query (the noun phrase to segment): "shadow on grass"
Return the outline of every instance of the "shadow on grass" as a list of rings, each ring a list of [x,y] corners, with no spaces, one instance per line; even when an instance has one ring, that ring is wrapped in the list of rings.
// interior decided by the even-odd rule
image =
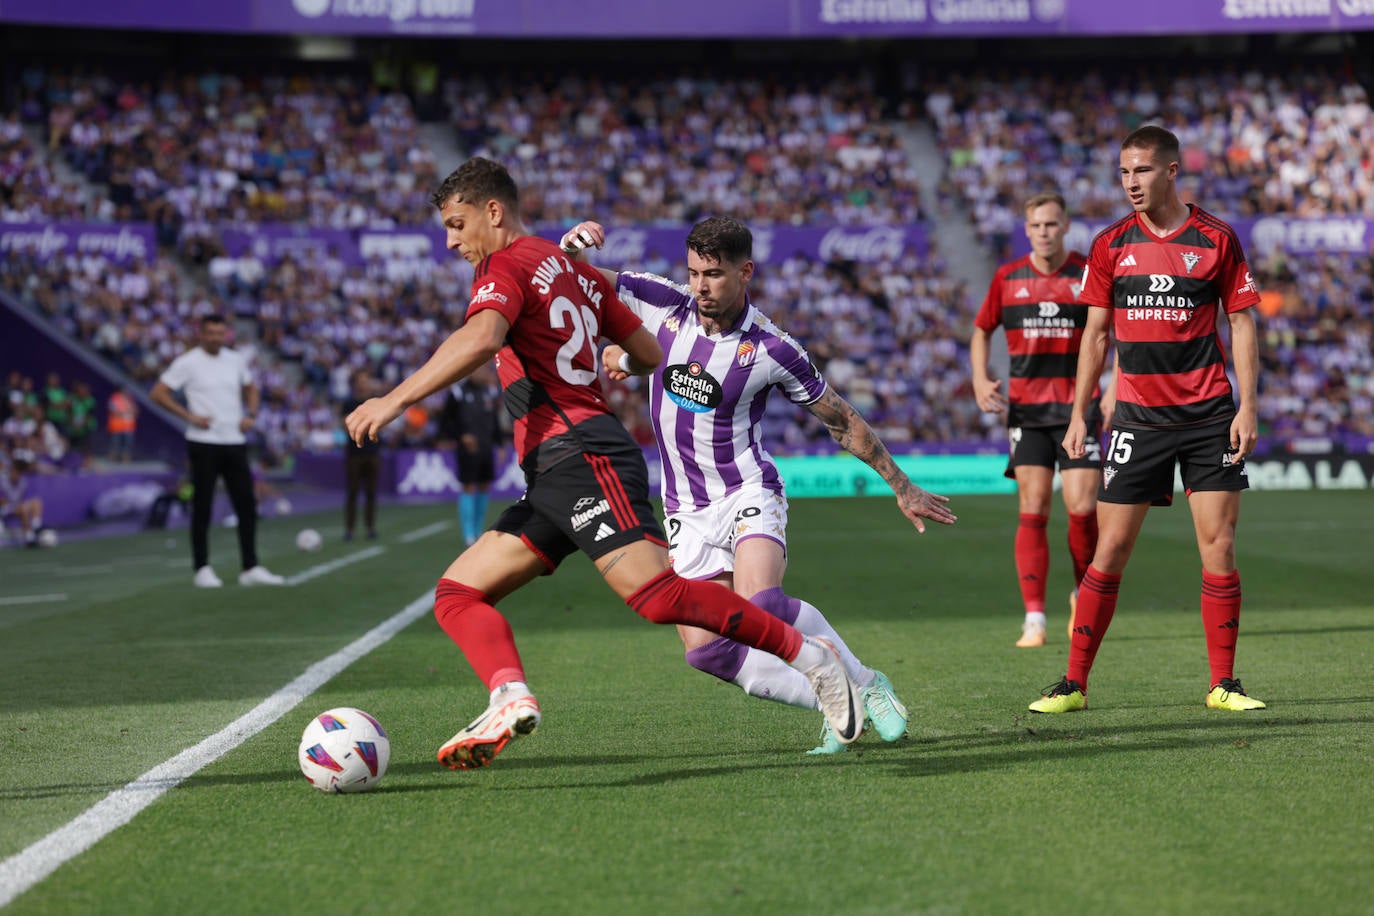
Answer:
[[[861,741],[844,754],[810,757],[793,745],[727,753],[702,751],[694,754],[593,754],[502,758],[497,769],[526,777],[500,786],[456,772],[451,780],[434,784],[396,785],[396,776],[441,776],[443,768],[434,762],[418,761],[393,764],[388,771],[389,782],[375,790],[380,794],[444,791],[467,788],[489,790],[553,790],[653,786],[688,780],[779,770],[795,772],[799,766],[823,767],[868,759],[885,764],[900,775],[919,776],[998,769],[1039,759],[1058,759],[1204,747],[1228,740],[1248,743],[1264,739],[1265,731],[1374,725],[1374,715],[1328,718],[1294,714],[1254,716],[1218,715],[1169,722],[1132,725],[1092,723],[1088,713],[1067,717],[1017,716],[1009,727],[966,733],[909,738],[888,744],[874,738]],[[0,788],[0,801],[20,801],[84,795],[103,796],[125,787],[126,783],[67,783],[42,786]],[[193,775],[174,787],[181,790],[303,781],[296,768],[249,773]],[[729,761],[712,766],[669,767],[617,777],[613,773],[619,767],[651,767],[684,760],[719,761],[724,757]],[[550,772],[598,772],[607,778],[530,783],[527,777]],[[1374,703],[1374,697],[1305,698],[1303,705]]]

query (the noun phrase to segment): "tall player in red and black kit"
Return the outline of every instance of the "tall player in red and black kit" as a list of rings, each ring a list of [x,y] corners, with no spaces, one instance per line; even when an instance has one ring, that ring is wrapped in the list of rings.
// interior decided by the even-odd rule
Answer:
[[[1019,647],[1040,647],[1046,643],[1045,605],[1049,550],[1046,528],[1050,511],[1055,467],[1060,469],[1063,499],[1068,516],[1068,543],[1074,569],[1074,590],[1070,598],[1069,633],[1077,585],[1093,556],[1097,540],[1096,496],[1100,481],[1100,447],[1097,435],[1110,404],[1110,391],[1099,412],[1096,388],[1089,411],[1085,455],[1072,459],[1061,445],[1070,419],[1081,339],[1089,309],[1079,301],[1085,256],[1065,249],[1064,239],[1070,221],[1061,195],[1049,191],[1032,197],[1025,203],[1025,231],[1033,251],[998,268],[976,319],[969,347],[974,396],[981,410],[1007,414],[1010,455],[1005,475],[1017,482],[1019,518],[1014,544],[1014,559],[1025,612]],[[1004,327],[1010,359],[1010,381],[1006,396],[999,390],[1002,383],[987,374],[991,336],[998,327]]]
[[[554,244],[527,233],[518,215],[518,189],[506,169],[494,161],[474,157],[448,176],[431,198],[446,227],[446,244],[476,267],[465,324],[445,341],[424,365],[385,396],[364,402],[345,421],[353,441],[371,440],[410,405],[468,375],[495,357],[506,403],[515,418],[515,446],[528,483],[526,493],[450,565],[436,588],[435,616],[492,693],[487,710],[440,748],[437,759],[453,769],[487,765],[512,739],[532,732],[540,722],[540,708],[529,688],[509,624],[493,605],[580,549],[590,557],[610,587],[639,614],[654,622],[699,626],[783,658],[810,679],[822,709],[844,744],[862,732],[863,704],[833,645],[804,635],[720,585],[683,579],[669,569],[667,543],[649,501],[648,475],[640,449],[609,409],[597,378],[597,340],[603,337],[625,348],[625,372],[650,373],[662,359],[661,347],[595,268],[573,261]]]
[[[1256,393],[1258,357],[1253,311],[1260,298],[1237,237],[1226,223],[1179,198],[1176,187],[1180,155],[1178,137],[1161,127],[1145,126],[1125,137],[1120,152],[1120,179],[1135,212],[1104,230],[1092,243],[1081,299],[1091,307],[1080,356],[1073,415],[1063,446],[1072,456],[1084,455],[1087,408],[1106,354],[1109,322],[1115,331],[1118,359],[1118,393],[1111,438],[1105,453],[1098,511],[1100,534],[1095,556],[1081,583],[1067,673],[1028,708],[1035,712],[1062,713],[1085,708],[1089,671],[1115,610],[1121,576],[1150,506],[1171,504],[1176,463],[1190,504],[1202,566],[1201,611],[1211,675],[1207,707],[1239,711],[1263,708],[1266,704],[1247,696],[1233,670],[1241,602],[1241,585],[1233,554],[1241,491],[1248,486],[1244,460],[1257,443]],[[1219,313],[1229,324],[1239,402],[1235,403],[1218,332]]]

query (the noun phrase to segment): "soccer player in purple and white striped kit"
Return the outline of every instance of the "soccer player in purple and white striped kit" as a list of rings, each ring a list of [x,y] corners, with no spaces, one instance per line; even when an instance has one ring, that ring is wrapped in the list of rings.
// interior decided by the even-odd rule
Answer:
[[[907,732],[907,711],[885,675],[861,664],[818,608],[785,592],[787,502],[782,480],[761,439],[761,422],[769,396],[775,388],[820,419],[839,444],[877,471],[894,491],[901,510],[923,534],[925,519],[949,525],[956,520],[943,497],[921,490],[896,464],[880,438],[851,405],[829,387],[802,347],[749,302],[747,287],[754,270],[751,230],[735,219],[714,216],[695,225],[687,237],[688,286],[651,274],[602,270],[620,297],[656,336],[666,356],[659,369],[648,378],[651,417],[662,460],[662,493],[674,570],[682,577],[718,581],[806,634],[823,635],[834,643],[864,698],[866,714],[884,741],[896,741]],[[810,709],[819,708],[809,682],[773,657],[705,630],[679,626],[689,664],[760,697]],[[562,237],[562,248],[575,257],[605,243],[604,227],[585,220]],[[612,381],[627,378],[619,346],[603,350],[603,363]],[[823,725],[821,744],[810,753],[830,754],[846,750]]]

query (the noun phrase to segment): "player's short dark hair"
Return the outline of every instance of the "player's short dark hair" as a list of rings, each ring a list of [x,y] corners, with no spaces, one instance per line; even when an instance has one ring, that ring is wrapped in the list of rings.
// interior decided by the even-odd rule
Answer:
[[[211,313],[202,316],[200,320],[200,327],[203,329],[210,325],[227,325],[225,317],[221,314],[217,313]]]
[[[722,262],[739,263],[752,258],[752,232],[741,222],[733,218],[717,216],[702,220],[693,227],[686,239],[686,247],[701,256]]]
[[[446,177],[430,197],[430,202],[439,210],[454,197],[461,202],[481,206],[494,198],[510,209],[515,209],[519,202],[519,193],[517,185],[507,169],[499,163],[483,157],[473,157],[465,162]]]
[[[1121,145],[1121,150],[1134,149],[1150,150],[1159,158],[1166,162],[1174,162],[1180,160],[1180,141],[1174,133],[1157,125],[1145,125],[1129,133]]]
[[[1052,203],[1057,204],[1063,212],[1067,213],[1067,206],[1064,198],[1060,193],[1053,191],[1046,191],[1035,194],[1026,200],[1022,211],[1026,213],[1040,206]]]

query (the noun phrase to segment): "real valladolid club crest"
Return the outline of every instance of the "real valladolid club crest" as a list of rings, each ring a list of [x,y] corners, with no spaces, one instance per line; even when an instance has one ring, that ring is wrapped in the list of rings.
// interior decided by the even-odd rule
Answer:
[[[1186,271],[1189,275],[1201,260],[1201,256],[1192,251],[1182,253],[1181,258],[1185,266]]]
[[[756,345],[751,341],[743,341],[738,345],[737,352],[737,363],[741,368],[749,366],[755,360],[756,350]]]

